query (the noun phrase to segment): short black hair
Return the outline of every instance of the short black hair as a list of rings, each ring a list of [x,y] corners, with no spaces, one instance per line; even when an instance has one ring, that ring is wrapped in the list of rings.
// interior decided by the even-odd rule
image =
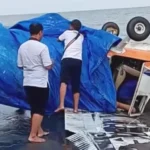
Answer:
[[[31,35],[36,35],[37,34],[41,31],[43,31],[43,27],[42,24],[38,23],[33,23],[29,25],[31,26],[29,28],[30,32]]]
[[[80,21],[76,19],[72,21],[71,20],[71,25],[74,29],[75,30],[79,31],[80,30],[82,25]]]

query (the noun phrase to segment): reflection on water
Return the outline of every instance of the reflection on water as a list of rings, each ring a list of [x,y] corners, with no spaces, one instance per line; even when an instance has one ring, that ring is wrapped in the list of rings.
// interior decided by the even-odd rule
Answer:
[[[96,150],[102,149],[109,150],[119,150],[120,145],[126,147],[127,149],[127,145],[139,143],[146,143],[150,141],[147,137],[143,138],[143,134],[148,131],[148,127],[140,122],[140,120],[134,119],[127,117],[118,116],[112,115],[107,115],[99,114],[97,115],[93,113],[82,113],[78,115],[66,112],[65,118],[66,124],[66,130],[71,131],[67,136],[69,141],[71,141],[70,145],[73,143],[76,147],[80,149],[85,148],[91,150],[92,147],[96,147]],[[44,129],[45,129],[51,132],[49,136],[50,137],[46,137],[47,142],[43,144],[32,144],[27,141],[28,136],[30,127],[30,113],[27,111],[24,115],[20,115],[16,113],[16,109],[10,107],[2,106],[0,104],[0,150],[63,150],[63,145],[65,141],[65,135],[66,137],[64,126],[64,114],[54,114],[49,117],[45,117],[44,122]]]
[[[30,112],[28,111],[26,111],[24,115],[19,115],[16,111],[17,109],[5,106],[0,105],[0,150],[51,150],[49,149],[56,150],[60,150],[62,149],[62,145],[65,134],[64,133],[64,119],[63,114],[55,114],[50,117],[45,117],[43,125],[45,129],[51,132],[49,136],[50,137],[46,137],[47,142],[43,144],[32,144],[27,141],[30,129]]]
[[[125,121],[126,117],[123,121],[123,119],[118,121],[117,119],[117,121],[107,120],[104,121],[104,127],[105,131],[109,132],[113,132],[117,134],[125,134],[138,135],[142,135],[145,133],[143,132],[148,132],[149,130],[149,126],[148,128],[146,124],[143,124],[137,120],[136,122],[136,119],[134,123],[128,122],[127,121],[126,119]]]
[[[20,115],[16,113],[16,109],[13,108],[0,105],[0,138],[0,150],[3,149],[10,148],[21,143],[27,142],[26,140],[29,133],[29,126],[30,122],[29,113],[28,111],[25,115]]]
[[[71,131],[69,132],[74,132],[74,134],[67,137],[67,140],[72,143],[78,148],[83,147],[87,150],[120,150],[120,148],[128,149],[128,146],[131,144],[135,146],[138,144],[136,143],[141,143],[141,144],[150,142],[150,138],[144,132],[148,132],[149,128],[146,124],[142,123],[142,121],[138,118],[131,118],[128,116],[124,114],[118,112],[117,114],[110,114],[92,113],[86,112],[88,113],[83,113],[82,111],[77,115],[70,112],[69,113],[66,109],[65,118],[65,124],[66,130]],[[78,125],[75,125],[75,122],[78,122]],[[141,150],[147,150],[145,148]]]

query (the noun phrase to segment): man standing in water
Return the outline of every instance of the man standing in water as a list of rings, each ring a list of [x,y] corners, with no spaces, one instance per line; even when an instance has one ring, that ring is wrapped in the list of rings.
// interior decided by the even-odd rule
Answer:
[[[67,85],[68,85],[70,81],[72,86],[72,90],[74,101],[74,113],[77,113],[78,111],[78,106],[80,94],[80,81],[82,62],[82,44],[84,39],[83,35],[79,33],[81,26],[81,22],[78,20],[73,20],[70,25],[70,29],[66,31],[61,35],[59,36],[58,40],[60,41],[64,41],[65,43],[65,49],[64,54],[62,59],[61,68],[61,77],[60,96],[60,104],[58,108],[55,112],[60,112],[58,111],[64,110],[64,102],[66,93]]]
[[[23,84],[27,97],[29,103],[31,108],[31,131],[28,139],[30,142],[37,143],[41,143],[46,141],[42,137],[49,134],[47,133],[49,132],[44,132],[42,128],[41,127],[41,122],[42,122],[45,111],[45,107],[48,100],[49,94],[48,76],[48,72],[52,67],[52,62],[49,53],[48,47],[44,44],[40,42],[43,36],[43,26],[40,24],[36,23],[30,25],[30,32],[31,36],[29,40],[21,45],[18,51],[18,67],[23,69],[23,74],[24,78],[23,80]]]

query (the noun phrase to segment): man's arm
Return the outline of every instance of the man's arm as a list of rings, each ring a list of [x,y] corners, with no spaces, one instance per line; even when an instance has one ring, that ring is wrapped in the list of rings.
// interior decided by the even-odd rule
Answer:
[[[65,32],[63,33],[58,37],[57,41],[60,42],[64,41],[66,37],[65,33],[66,35],[66,32]]]
[[[21,54],[20,50],[21,51],[20,47],[18,51],[17,64],[18,68],[23,69],[23,63]]]
[[[44,49],[41,53],[41,56],[43,65],[45,69],[49,70],[52,69],[53,63],[50,57],[49,51],[47,46],[46,45]]]

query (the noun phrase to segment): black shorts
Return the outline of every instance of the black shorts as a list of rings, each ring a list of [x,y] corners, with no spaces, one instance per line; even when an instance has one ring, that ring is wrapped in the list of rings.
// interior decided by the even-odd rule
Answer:
[[[62,60],[61,67],[61,83],[67,83],[65,84],[71,83],[72,87],[72,90],[73,94],[81,92],[80,91],[80,78],[81,74],[82,62],[81,60],[70,58],[66,58]]]
[[[24,88],[26,93],[28,102],[31,108],[31,115],[36,114],[44,115],[45,114],[45,110],[46,106],[49,96],[49,87],[45,88],[34,87],[30,86],[25,86]]]

